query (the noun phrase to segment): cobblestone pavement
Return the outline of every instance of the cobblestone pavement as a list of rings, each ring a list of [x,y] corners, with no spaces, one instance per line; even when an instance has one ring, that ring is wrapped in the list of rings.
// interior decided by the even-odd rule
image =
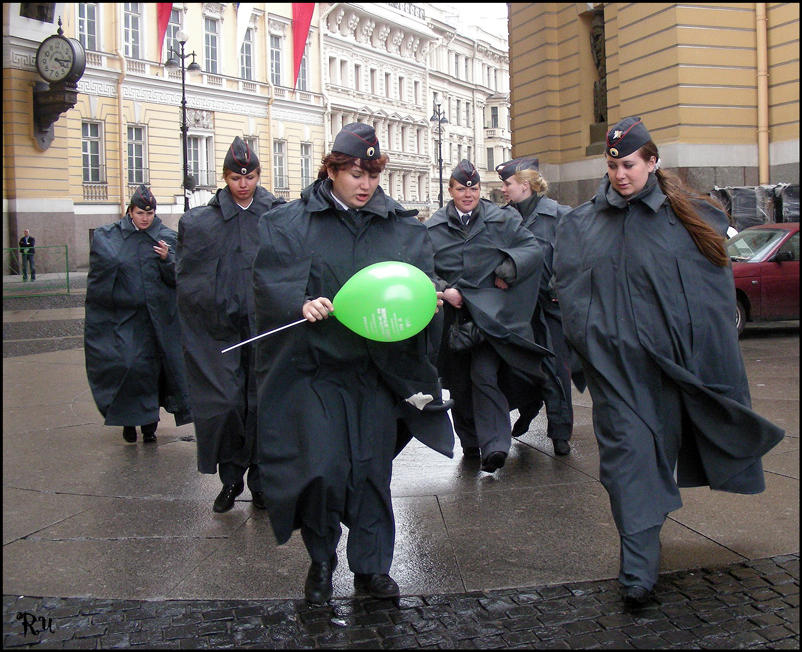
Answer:
[[[15,596],[3,595],[3,648],[203,648],[246,647],[279,649],[342,648],[401,649],[480,648],[575,649],[598,648],[799,649],[799,555],[786,555],[721,567],[663,574],[656,587],[654,603],[637,611],[626,610],[620,602],[616,580],[454,594],[403,597],[397,601],[367,599],[333,600],[330,606],[311,608],[301,600],[189,600],[153,601]]]

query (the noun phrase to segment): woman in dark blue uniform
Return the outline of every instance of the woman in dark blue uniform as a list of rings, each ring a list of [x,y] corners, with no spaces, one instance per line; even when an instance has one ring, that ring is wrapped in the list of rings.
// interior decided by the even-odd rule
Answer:
[[[156,200],[149,188],[141,184],[134,192],[124,217],[117,222],[97,228],[94,232],[90,254],[90,269],[87,279],[85,333],[84,339],[87,375],[95,402],[107,425],[123,426],[123,439],[132,443],[137,440],[136,426],[141,426],[144,443],[155,443],[160,407],[175,415],[176,426],[191,422],[188,392],[177,317],[175,283],[175,231],[164,225],[156,214]]]
[[[257,319],[260,333],[303,318],[309,322],[262,339],[257,345],[259,418],[258,461],[272,527],[279,545],[285,543],[298,528],[311,560],[304,588],[305,600],[316,605],[330,600],[342,522],[348,527],[347,557],[356,590],[381,599],[399,596],[399,587],[390,575],[395,540],[395,529],[390,484],[400,418],[404,420],[411,434],[451,458],[454,435],[446,412],[427,409],[441,403],[437,370],[429,359],[429,328],[400,342],[376,342],[357,335],[332,316],[332,299],[351,276],[368,265],[384,261],[411,263],[433,278],[433,252],[427,229],[416,218],[417,210],[407,210],[383,192],[378,179],[387,162],[372,127],[362,122],[343,126],[312,185],[303,190],[299,199],[264,214],[259,223],[259,251],[252,267]],[[411,398],[420,392],[432,405],[411,406]]]
[[[609,493],[613,516],[620,535],[620,580],[624,602],[636,607],[648,602],[658,576],[661,528],[668,513],[681,507],[679,487],[703,486],[736,493],[760,493],[765,487],[761,457],[782,439],[783,431],[751,410],[749,389],[734,323],[735,299],[733,275],[724,245],[728,216],[708,198],[691,193],[674,175],[660,169],[658,150],[640,118],[626,118],[608,130],[606,145],[607,174],[594,197],[562,218],[558,224],[555,251],[556,286],[566,337],[579,355],[593,402],[593,421],[600,452],[600,479]]]
[[[202,473],[219,475],[222,487],[213,504],[213,511],[220,513],[230,510],[244,489],[246,472],[254,508],[264,509],[265,505],[255,461],[256,431],[256,385],[253,347],[242,347],[223,355],[220,350],[256,335],[251,270],[258,243],[257,229],[259,216],[276,204],[285,202],[259,185],[261,170],[259,158],[238,135],[229,147],[223,163],[225,187],[217,190],[206,206],[193,207],[179,220],[177,262],[177,296],[196,437],[198,470]]]
[[[537,303],[532,323],[536,342],[553,351],[556,356],[544,359],[543,367],[546,378],[542,385],[540,394],[532,397],[532,402],[520,407],[520,415],[513,427],[512,435],[516,437],[525,434],[544,402],[547,414],[547,435],[552,440],[555,454],[566,455],[570,453],[569,440],[572,434],[573,416],[570,385],[571,381],[570,353],[564,339],[559,308],[552,286],[553,266],[553,249],[557,224],[560,217],[571,210],[570,206],[560,204],[546,195],[548,184],[539,172],[538,159],[525,157],[505,162],[495,168],[502,181],[502,191],[510,206],[516,209],[523,219],[524,226],[536,237],[544,252],[544,271],[541,279]]]
[[[465,457],[481,457],[481,471],[492,473],[504,466],[511,445],[510,408],[520,406],[520,400],[530,401],[534,383],[542,378],[541,361],[550,352],[535,342],[531,325],[543,266],[543,251],[532,234],[524,227],[519,214],[511,209],[502,209],[480,196],[480,174],[469,160],[462,160],[452,172],[448,189],[452,199],[426,222],[435,251],[435,268],[445,301],[444,334],[438,366],[455,402],[452,414]]]

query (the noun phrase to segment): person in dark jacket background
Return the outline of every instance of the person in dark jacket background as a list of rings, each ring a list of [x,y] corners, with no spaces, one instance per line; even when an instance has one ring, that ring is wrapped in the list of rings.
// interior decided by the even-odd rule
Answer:
[[[460,439],[464,456],[471,458],[481,457],[481,470],[491,473],[504,466],[511,443],[510,409],[530,400],[542,375],[541,360],[551,351],[535,343],[531,325],[543,267],[543,252],[535,238],[524,226],[518,213],[511,209],[503,209],[480,197],[480,174],[469,160],[462,160],[450,175],[448,190],[452,199],[425,222],[433,243],[438,286],[445,299],[443,342],[440,347],[438,367],[455,403],[452,412],[455,430]]]
[[[214,512],[227,512],[244,489],[245,473],[254,506],[264,510],[265,505],[255,461],[256,429],[256,386],[253,347],[245,346],[222,355],[220,350],[256,335],[251,270],[257,247],[259,217],[275,204],[284,202],[259,185],[261,170],[258,157],[238,135],[229,147],[223,163],[225,187],[217,190],[206,206],[192,208],[179,219],[177,253],[177,284],[178,306],[196,437],[198,471],[209,474],[218,473],[223,487],[213,503]]]
[[[298,528],[311,560],[304,587],[306,601],[321,605],[331,599],[342,522],[348,527],[347,556],[356,591],[378,598],[396,598],[400,589],[390,574],[395,542],[395,526],[390,485],[400,419],[404,421],[413,436],[450,458],[453,454],[453,431],[446,411],[428,409],[442,404],[436,368],[429,359],[429,326],[415,336],[396,342],[376,342],[357,335],[332,317],[333,299],[349,278],[364,267],[383,261],[403,261],[434,277],[432,247],[425,226],[416,219],[417,210],[406,210],[379,187],[379,177],[387,162],[371,125],[351,122],[338,133],[314,183],[302,191],[300,199],[275,208],[260,219],[260,248],[253,266],[257,321],[261,333],[304,317],[308,322],[268,337],[258,342],[259,410],[258,461],[273,531],[280,545]]]
[[[512,435],[516,437],[525,434],[544,402],[547,413],[547,435],[552,441],[555,454],[566,455],[570,453],[569,441],[573,427],[573,414],[571,398],[571,356],[563,336],[560,312],[552,286],[553,266],[553,250],[556,226],[560,217],[570,211],[571,207],[559,204],[546,196],[548,184],[539,171],[538,158],[524,157],[500,164],[496,169],[502,181],[502,191],[510,206],[518,211],[526,228],[535,236],[544,252],[544,271],[541,279],[537,303],[533,317],[532,324],[536,342],[553,351],[556,356],[543,359],[543,370],[546,378],[542,384],[540,395],[533,396],[530,403],[521,407],[519,417],[513,427]]]
[[[19,241],[19,247],[21,255],[21,268],[23,281],[27,281],[28,276],[28,272],[30,272],[31,281],[34,281],[36,277],[34,257],[35,255],[35,238],[31,236],[29,230],[25,228],[23,237]]]
[[[709,198],[693,194],[672,174],[660,169],[658,149],[640,118],[629,117],[612,126],[606,137],[607,174],[594,197],[559,220],[555,249],[556,288],[567,338],[580,357],[593,403],[593,422],[600,453],[600,479],[609,494],[613,517],[620,536],[620,581],[624,603],[635,608],[649,602],[658,577],[661,529],[668,513],[681,507],[679,487],[708,486],[712,489],[738,493],[760,493],[765,487],[761,457],[782,439],[783,431],[753,411],[736,329],[734,280],[724,243],[728,217]]]
[[[164,225],[156,214],[156,199],[145,185],[139,185],[134,192],[124,217],[118,222],[95,229],[90,250],[90,268],[87,281],[84,345],[87,375],[95,402],[107,425],[123,426],[123,438],[130,443],[137,440],[136,426],[141,426],[144,442],[155,442],[160,405],[175,416],[176,426],[191,422],[188,392],[180,341],[180,330],[176,314],[175,275],[175,254],[176,232]]]

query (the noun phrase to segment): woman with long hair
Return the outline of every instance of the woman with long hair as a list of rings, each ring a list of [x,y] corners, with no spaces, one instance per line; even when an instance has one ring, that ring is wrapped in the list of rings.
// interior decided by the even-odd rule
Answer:
[[[679,487],[703,487],[737,493],[760,493],[765,487],[761,457],[782,439],[784,431],[751,410],[750,394],[736,331],[734,281],[724,244],[728,218],[715,201],[692,192],[675,175],[661,169],[658,149],[640,118],[629,117],[614,125],[607,134],[606,151],[607,173],[594,197],[562,218],[557,228],[555,255],[556,286],[566,337],[579,355],[593,402],[593,422],[600,453],[600,480],[608,492],[620,540],[620,581],[624,603],[635,608],[648,602],[659,574],[660,531],[668,513],[682,507]]]

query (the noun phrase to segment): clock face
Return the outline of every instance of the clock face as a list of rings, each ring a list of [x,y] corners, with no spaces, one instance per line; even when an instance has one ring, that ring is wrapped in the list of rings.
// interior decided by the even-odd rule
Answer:
[[[37,68],[44,79],[50,82],[56,82],[61,81],[68,77],[72,71],[75,58],[75,54],[71,45],[67,39],[59,36],[50,36],[41,44],[37,53],[36,62]]]

